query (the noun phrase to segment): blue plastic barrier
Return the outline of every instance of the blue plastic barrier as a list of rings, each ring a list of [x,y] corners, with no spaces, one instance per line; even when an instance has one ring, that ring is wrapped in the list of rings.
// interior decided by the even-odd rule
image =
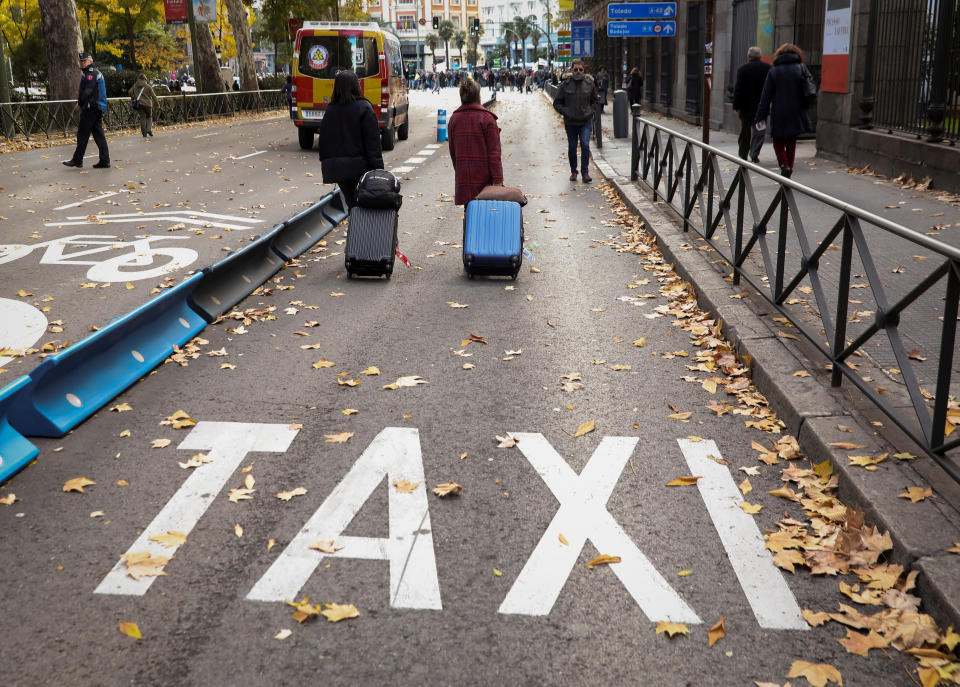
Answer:
[[[207,322],[214,322],[220,314],[228,311],[280,270],[286,262],[272,247],[275,238],[283,228],[282,223],[243,249],[225,258],[219,262],[203,269],[203,279],[194,291],[190,302],[192,306],[206,318]]]
[[[37,455],[39,450],[19,432],[11,426],[6,417],[8,408],[14,403],[18,402],[19,393],[30,383],[30,376],[22,376],[16,380],[0,390],[0,483],[2,483],[23,467]]]
[[[310,248],[331,231],[336,223],[325,216],[322,209],[329,203],[334,195],[340,196],[339,190],[328,195],[313,205],[297,215],[285,221],[273,239],[273,249],[286,260],[292,260]]]
[[[327,219],[335,225],[347,218],[349,214],[349,210],[345,199],[339,188],[322,198],[320,202],[323,203],[322,212]]]
[[[206,322],[187,302],[204,275],[198,273],[64,350],[47,358],[31,372],[28,383],[21,389],[7,411],[7,419],[17,431],[28,436],[62,436],[148,372],[172,353],[174,346],[182,345],[205,327]]]

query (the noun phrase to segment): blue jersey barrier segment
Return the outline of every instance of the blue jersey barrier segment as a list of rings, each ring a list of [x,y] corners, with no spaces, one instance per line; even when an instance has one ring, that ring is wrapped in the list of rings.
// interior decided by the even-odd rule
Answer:
[[[258,287],[283,268],[286,260],[272,248],[272,243],[283,227],[282,223],[241,250],[202,270],[203,279],[192,294],[190,305],[194,308],[210,323],[239,303]]]
[[[273,249],[286,260],[292,260],[310,248],[330,232],[338,222],[325,216],[324,207],[331,203],[332,195],[340,196],[340,191],[335,191],[302,212],[284,222],[273,238]],[[332,214],[337,215],[337,210],[333,209]]]
[[[191,339],[205,327],[206,322],[187,302],[204,275],[198,273],[64,350],[48,358],[30,373],[28,383],[18,392],[16,402],[6,412],[11,425],[22,434],[32,436],[61,437],[172,354],[173,349]]]
[[[30,383],[30,376],[24,375],[0,390],[0,484],[10,477],[37,456],[39,452],[38,448],[24,437],[21,433],[12,427],[6,417],[7,411],[12,404],[19,401],[20,392]]]

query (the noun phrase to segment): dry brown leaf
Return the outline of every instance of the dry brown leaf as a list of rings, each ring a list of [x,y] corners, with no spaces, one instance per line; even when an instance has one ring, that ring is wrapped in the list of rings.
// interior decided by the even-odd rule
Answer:
[[[326,360],[325,358],[322,358],[312,364],[313,369],[320,369],[327,368],[335,366],[334,362]]]
[[[164,534],[151,536],[149,539],[158,543],[168,548],[177,547],[183,545],[186,541],[187,536],[183,533],[178,531],[168,531]]]
[[[0,505],[4,505],[8,506],[13,505],[13,503],[20,500],[15,494],[11,492],[5,496],[0,498]]]
[[[252,495],[257,490],[246,488],[232,488],[228,494],[228,500],[234,503],[237,503],[242,500],[252,500]]]
[[[169,439],[164,439],[158,439],[152,440],[151,445],[152,448],[163,448],[168,446],[173,442]]]
[[[824,612],[815,612],[808,609],[802,609],[801,613],[805,620],[813,627],[818,627],[831,619],[831,614]]]
[[[747,477],[737,486],[742,494],[745,495],[752,491],[752,486],[749,480],[749,477]]]
[[[684,623],[676,623],[664,621],[659,621],[656,628],[656,634],[666,633],[670,638],[678,634],[683,635],[689,635],[689,628]]]
[[[245,477],[244,482],[244,487],[249,490],[253,490],[255,485],[256,481],[253,475],[248,473]]]
[[[669,414],[667,417],[668,419],[687,420],[692,416],[693,412],[676,412],[678,413]]]
[[[298,487],[292,490],[279,492],[275,494],[275,497],[283,501],[290,501],[293,497],[307,494],[307,489],[303,487]]]
[[[802,552],[794,549],[782,549],[774,555],[773,560],[774,564],[783,569],[787,570],[792,573],[795,573],[795,566],[805,564],[805,560]]]
[[[699,479],[702,479],[702,476],[681,476],[667,483],[666,486],[672,487],[687,486],[695,485]]]
[[[827,445],[844,450],[851,450],[865,448],[865,445],[848,442],[832,442]]]
[[[462,486],[454,482],[448,482],[435,485],[433,489],[433,493],[441,497],[452,494],[455,495],[459,495],[462,491]]]
[[[601,554],[596,557],[584,565],[590,569],[598,565],[604,565],[617,563],[621,563],[621,557],[604,554]]]
[[[326,554],[334,554],[338,551],[343,549],[345,547],[339,546],[335,546],[334,540],[323,540],[315,542],[309,545],[308,548],[319,551]]]
[[[352,604],[345,604],[327,603],[325,609],[320,613],[330,622],[338,622],[342,620],[359,617],[359,610]]]
[[[596,425],[594,420],[589,420],[579,425],[574,435],[574,439],[585,435],[596,430]]]
[[[213,459],[208,457],[208,455],[203,453],[198,453],[185,462],[178,462],[178,465],[183,469],[196,468],[208,463],[212,463]]]
[[[748,514],[755,514],[762,510],[764,506],[760,504],[752,504],[746,501],[742,501],[739,505],[744,512]]]
[[[725,637],[725,616],[722,616],[718,622],[708,630],[708,646],[712,647],[716,642]]]
[[[127,403],[121,403],[110,408],[110,411],[123,412],[132,411],[132,407]]]
[[[155,556],[147,552],[130,552],[132,553],[122,554],[121,557],[125,562],[127,574],[134,579],[138,580],[143,577],[167,575],[163,568],[169,561],[171,557],[161,556]]]
[[[565,546],[569,546],[569,542],[566,538],[562,533],[558,533],[558,538],[559,542]]]
[[[325,434],[325,443],[345,443],[356,434],[353,432],[346,432],[342,431],[335,434]]]
[[[911,502],[916,503],[925,499],[928,497],[932,497],[932,488],[915,487],[908,487],[905,493],[898,494],[898,497],[909,499]]]
[[[85,493],[84,487],[97,484],[95,482],[85,477],[79,477],[68,480],[62,487],[62,492],[76,492]]]
[[[788,678],[804,677],[814,687],[825,687],[828,681],[833,682],[841,686],[843,683],[840,672],[835,668],[828,664],[815,664],[805,661],[799,660],[795,660],[791,666]]]
[[[495,439],[498,441],[497,448],[508,448],[516,446],[517,440],[507,433],[505,436],[496,435]]]
[[[374,366],[370,366],[360,373],[368,376],[376,376],[381,374],[380,369]]]
[[[848,628],[846,630],[846,637],[836,639],[850,653],[863,656],[867,656],[870,649],[881,648],[888,646],[888,641],[871,629],[868,634],[865,635]]]
[[[405,479],[401,479],[393,482],[393,486],[394,485],[398,493],[413,493],[415,489],[419,486],[420,482],[411,483]]]

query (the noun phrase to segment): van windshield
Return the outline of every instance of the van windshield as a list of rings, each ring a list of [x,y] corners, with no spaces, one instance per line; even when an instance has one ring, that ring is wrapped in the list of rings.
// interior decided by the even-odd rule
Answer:
[[[379,66],[376,39],[372,37],[350,36],[305,36],[301,38],[298,62],[299,73],[316,78],[333,79],[339,71],[353,70],[359,79],[375,76],[379,73]]]

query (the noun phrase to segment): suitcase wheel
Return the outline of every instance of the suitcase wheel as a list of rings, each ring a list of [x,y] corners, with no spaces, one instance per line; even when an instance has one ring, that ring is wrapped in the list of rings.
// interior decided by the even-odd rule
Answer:
[[[392,276],[392,274],[391,272],[387,272],[385,275],[386,280],[390,280]]]
[[[474,278],[474,274],[471,272],[467,271],[467,275],[468,279],[473,280]]]
[[[517,279],[518,275],[518,271],[516,271],[511,275],[511,279],[515,281]]]
[[[347,274],[347,276],[348,280],[352,280],[354,276],[352,272],[348,271]]]

